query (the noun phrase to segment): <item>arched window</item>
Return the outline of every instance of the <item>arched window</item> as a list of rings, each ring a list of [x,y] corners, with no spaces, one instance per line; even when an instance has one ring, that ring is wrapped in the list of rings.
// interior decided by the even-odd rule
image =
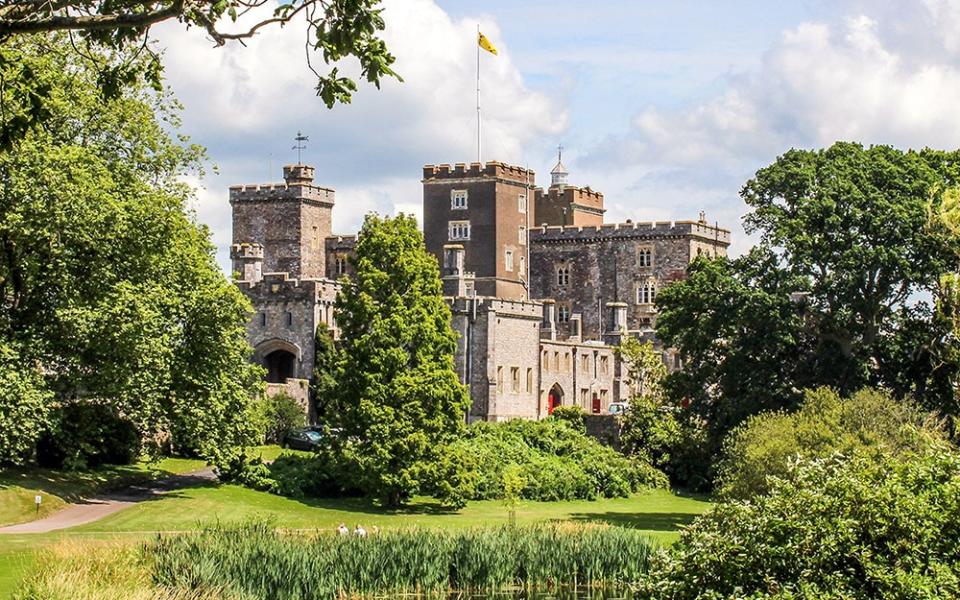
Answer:
[[[639,249],[638,254],[638,266],[643,267],[651,267],[653,264],[653,249],[650,247],[644,247]]]
[[[559,304],[557,307],[557,317],[559,323],[565,323],[569,322],[571,313],[569,305],[565,304]]]
[[[291,327],[293,323],[292,313],[290,312],[286,312],[285,315],[285,322],[287,327]]]
[[[569,285],[570,279],[570,268],[566,266],[562,266],[557,269],[557,284],[561,286]]]

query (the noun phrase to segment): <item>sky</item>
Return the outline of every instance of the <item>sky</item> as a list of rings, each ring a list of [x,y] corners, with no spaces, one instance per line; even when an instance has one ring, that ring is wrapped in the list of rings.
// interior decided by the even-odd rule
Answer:
[[[334,233],[355,233],[367,212],[420,214],[422,165],[476,161],[476,29],[478,25],[500,52],[481,55],[482,158],[531,167],[545,187],[560,144],[572,183],[604,192],[607,222],[696,219],[700,213],[733,232],[732,255],[744,253],[753,242],[740,225],[746,210],[738,192],[751,175],[790,148],[821,148],[841,140],[901,147],[957,149],[960,145],[960,0],[797,0],[790,2],[749,1],[555,0],[384,0],[385,38],[404,82],[385,81],[380,90],[362,82],[352,103],[328,110],[314,94],[315,79],[306,64],[302,27],[268,28],[247,43],[215,48],[201,31],[165,23],[153,33],[165,57],[167,83],[184,106],[182,132],[207,148],[213,166],[202,179],[195,177],[197,217],[211,228],[221,264],[227,269],[230,233],[229,185],[281,181],[281,165],[296,162],[293,138],[299,130],[310,138],[302,160],[316,167],[318,185],[335,189]],[[356,74],[356,64],[346,60],[340,70]]]

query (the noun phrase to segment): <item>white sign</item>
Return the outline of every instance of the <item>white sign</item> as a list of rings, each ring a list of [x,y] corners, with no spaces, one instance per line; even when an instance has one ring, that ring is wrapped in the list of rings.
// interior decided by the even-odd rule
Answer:
[[[42,501],[42,499],[41,495],[36,495],[35,498],[35,504],[40,505]]]

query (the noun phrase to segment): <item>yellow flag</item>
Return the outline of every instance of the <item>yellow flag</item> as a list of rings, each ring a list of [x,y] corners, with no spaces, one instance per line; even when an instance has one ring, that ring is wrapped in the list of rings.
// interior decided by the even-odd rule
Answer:
[[[492,54],[497,55],[498,53],[496,48],[489,40],[484,34],[478,32],[478,43],[480,47]]]

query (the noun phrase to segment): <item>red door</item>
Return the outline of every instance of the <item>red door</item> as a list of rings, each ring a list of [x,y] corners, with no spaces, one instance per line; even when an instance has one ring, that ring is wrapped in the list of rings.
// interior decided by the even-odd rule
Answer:
[[[548,414],[552,414],[553,410],[560,405],[560,399],[557,393],[551,390],[548,396]]]

